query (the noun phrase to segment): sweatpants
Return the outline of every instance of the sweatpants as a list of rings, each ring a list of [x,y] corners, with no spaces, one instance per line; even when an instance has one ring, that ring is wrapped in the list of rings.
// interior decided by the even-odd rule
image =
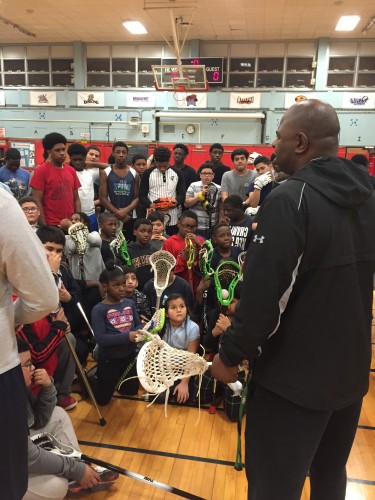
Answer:
[[[311,493],[310,500],[344,500],[346,489],[346,465],[355,435],[362,404],[362,399],[341,410],[333,411],[316,411],[295,404],[257,385],[249,391],[247,407],[246,438],[246,471],[248,482],[248,500],[300,500],[306,476],[310,473]]]
[[[62,477],[51,475],[30,474],[29,479],[28,488],[23,500],[61,500],[66,496],[68,488],[68,480]],[[45,427],[37,430],[30,429],[30,436],[45,432],[53,434],[58,441],[73,447],[79,451],[79,445],[70,419],[67,413],[61,408],[57,406],[54,409],[50,420]]]

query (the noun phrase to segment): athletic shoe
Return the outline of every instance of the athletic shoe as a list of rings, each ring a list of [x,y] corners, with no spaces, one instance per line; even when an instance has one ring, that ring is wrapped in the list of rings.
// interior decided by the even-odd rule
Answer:
[[[73,482],[69,483],[68,496],[73,497],[83,496],[87,494],[106,490],[110,488],[114,484],[120,474],[98,466],[94,466],[95,470],[99,473],[100,479],[97,485],[91,488],[82,488],[78,482]]]
[[[57,405],[63,408],[64,410],[68,411],[76,407],[77,405],[77,401],[69,395],[67,395],[67,396],[57,402]]]

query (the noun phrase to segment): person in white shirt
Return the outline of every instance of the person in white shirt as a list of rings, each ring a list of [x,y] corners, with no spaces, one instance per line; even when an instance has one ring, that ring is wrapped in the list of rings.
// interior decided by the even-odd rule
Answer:
[[[23,497],[27,489],[28,470],[27,465],[27,404],[24,381],[17,349],[15,330],[21,325],[35,322],[57,308],[58,304],[58,290],[49,267],[43,247],[39,241],[15,199],[4,190],[0,189],[0,212],[7,215],[0,218],[0,345],[0,395],[1,399],[0,424],[1,428],[0,439],[0,473],[1,497],[8,500],[18,500]],[[12,293],[18,297],[16,301],[12,302]]]
[[[235,194],[240,196],[244,202],[247,199],[249,187],[256,177],[257,173],[256,171],[248,168],[248,160],[249,154],[247,150],[242,148],[237,148],[231,154],[231,158],[235,169],[224,173],[221,184],[222,191],[221,194],[221,201],[224,202],[227,197]]]

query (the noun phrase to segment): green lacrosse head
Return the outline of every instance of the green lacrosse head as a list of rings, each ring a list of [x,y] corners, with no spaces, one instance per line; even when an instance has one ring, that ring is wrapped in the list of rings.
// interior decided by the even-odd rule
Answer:
[[[231,261],[222,261],[219,265],[215,271],[214,276],[215,285],[217,297],[218,300],[221,305],[226,307],[229,306],[233,299],[234,295],[235,288],[238,283],[240,279],[241,272],[241,268],[237,262]]]
[[[211,266],[211,262],[214,250],[211,241],[207,240],[202,244],[199,254],[199,267],[202,274],[205,278],[210,277],[213,273]]]

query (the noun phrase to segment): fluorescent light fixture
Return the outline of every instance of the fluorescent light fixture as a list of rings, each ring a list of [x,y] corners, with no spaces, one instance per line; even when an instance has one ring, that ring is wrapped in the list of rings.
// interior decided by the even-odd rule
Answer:
[[[147,31],[143,24],[139,21],[125,21],[124,20],[123,25],[131,34],[147,34]]]
[[[335,29],[337,31],[353,31],[357,25],[360,19],[360,16],[353,15],[351,16],[341,16],[341,17],[338,22]]]

